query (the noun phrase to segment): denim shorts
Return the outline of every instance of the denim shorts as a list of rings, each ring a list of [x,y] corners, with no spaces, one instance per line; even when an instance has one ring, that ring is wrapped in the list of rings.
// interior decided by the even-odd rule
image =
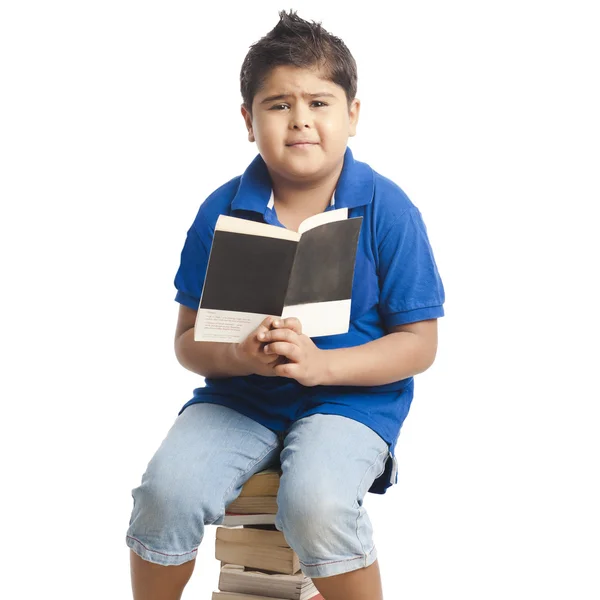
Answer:
[[[254,474],[268,467],[281,467],[282,473],[277,499],[278,509],[275,525],[299,557],[302,572],[309,577],[328,577],[368,566],[376,560],[372,526],[363,504],[364,497],[374,480],[383,473],[389,450],[388,444],[376,433],[364,424],[338,415],[314,414],[294,422],[286,432],[278,433],[227,407],[209,403],[198,403],[190,406],[179,415],[142,476],[141,485],[132,490],[133,508],[126,538],[127,545],[143,559],[162,565],[177,565],[195,559],[207,525],[219,525],[223,520],[226,506],[240,494],[243,484]]]

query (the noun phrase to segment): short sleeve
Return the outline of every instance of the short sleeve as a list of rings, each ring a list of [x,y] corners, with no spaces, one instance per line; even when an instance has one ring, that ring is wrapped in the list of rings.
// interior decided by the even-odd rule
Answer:
[[[384,238],[379,245],[379,276],[380,296],[379,309],[386,327],[411,323],[440,317],[444,315],[443,305],[445,298],[444,290],[427,234],[426,228],[419,211],[413,206],[398,217],[386,232]]]
[[[210,249],[211,241],[202,239],[202,236],[194,225],[189,229],[181,254],[180,265],[176,274],[174,282],[177,291],[175,299],[177,302],[197,311],[199,304],[206,273]]]

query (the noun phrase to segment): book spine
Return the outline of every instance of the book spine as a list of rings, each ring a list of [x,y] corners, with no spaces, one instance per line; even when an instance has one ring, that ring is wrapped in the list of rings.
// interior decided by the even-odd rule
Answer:
[[[278,509],[277,501],[275,496],[254,497],[250,497],[238,498],[230,503],[227,507],[227,512],[239,514],[276,514]]]
[[[215,546],[215,558],[220,561],[252,568],[273,571],[279,573],[292,575],[296,573],[300,570],[299,559],[297,555],[291,548],[256,546],[252,546],[227,542],[217,539]]]
[[[284,297],[283,308],[288,304],[287,299],[288,301],[288,292],[291,286],[292,278],[294,273],[296,261],[298,255],[298,251],[300,246],[300,242],[302,238],[302,235],[300,235],[300,239],[297,242],[289,274],[285,290]]]

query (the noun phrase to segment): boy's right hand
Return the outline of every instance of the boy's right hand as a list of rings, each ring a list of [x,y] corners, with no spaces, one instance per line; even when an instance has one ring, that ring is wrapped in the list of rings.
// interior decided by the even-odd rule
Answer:
[[[269,316],[252,332],[248,336],[244,341],[239,343],[235,346],[236,358],[250,372],[247,374],[256,374],[269,377],[276,376],[274,369],[277,365],[283,364],[288,359],[276,354],[266,354],[264,351],[265,342],[260,340],[260,335],[265,333],[270,330],[276,321],[280,322],[279,328],[281,328],[281,324],[301,335],[301,325],[298,320],[293,318],[283,319],[280,317]]]

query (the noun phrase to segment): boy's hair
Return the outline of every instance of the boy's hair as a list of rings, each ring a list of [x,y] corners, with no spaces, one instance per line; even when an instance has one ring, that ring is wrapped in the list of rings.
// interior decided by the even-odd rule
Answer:
[[[244,105],[251,115],[253,99],[272,69],[281,65],[305,68],[317,67],[323,70],[326,78],[344,88],[349,107],[355,97],[357,89],[357,68],[355,60],[343,41],[329,33],[318,23],[307,21],[297,16],[296,11],[279,11],[280,21],[270,32],[250,47],[242,66],[240,75],[241,91]]]

